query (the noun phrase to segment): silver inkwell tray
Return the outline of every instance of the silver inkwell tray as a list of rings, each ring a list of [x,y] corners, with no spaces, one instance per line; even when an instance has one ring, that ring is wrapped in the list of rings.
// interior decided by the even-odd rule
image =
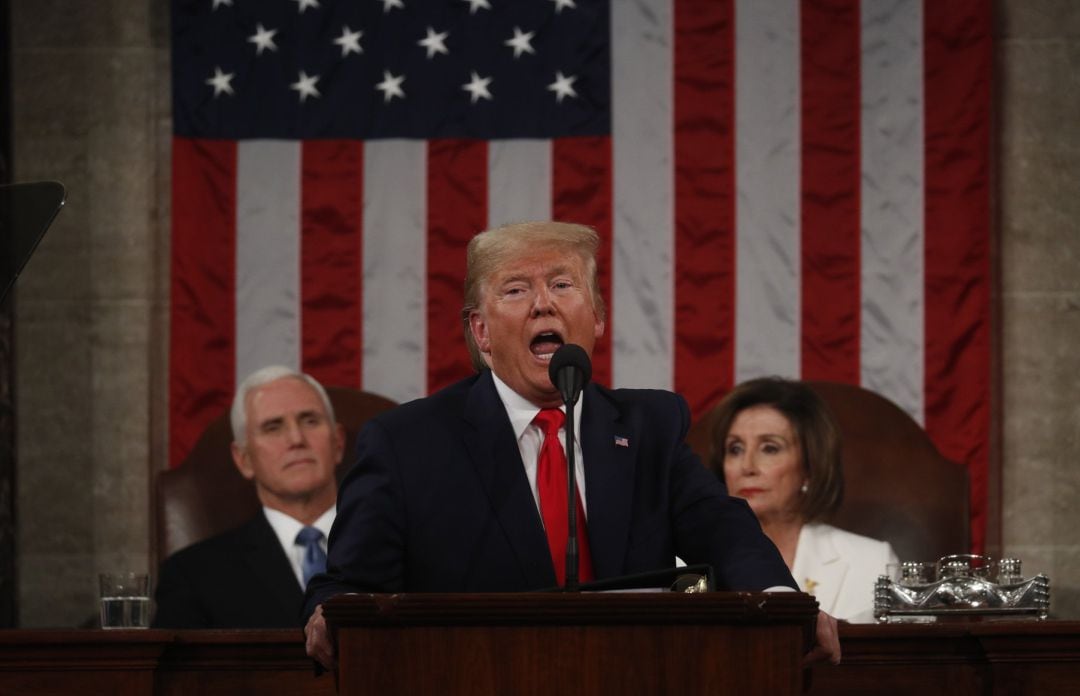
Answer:
[[[984,555],[958,554],[943,557],[936,562],[909,562],[890,564],[885,575],[880,575],[875,584],[874,616],[880,622],[938,621],[952,618],[974,620],[997,618],[1004,619],[1028,618],[1042,620],[1048,616],[1050,596],[1049,578],[1043,573],[1024,579],[1019,558],[1003,558],[996,561]]]

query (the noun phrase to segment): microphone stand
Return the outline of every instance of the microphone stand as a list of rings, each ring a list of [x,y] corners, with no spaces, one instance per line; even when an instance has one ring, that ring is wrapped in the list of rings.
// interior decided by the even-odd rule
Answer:
[[[567,480],[568,504],[568,534],[565,565],[565,591],[579,591],[579,575],[578,571],[579,557],[576,519],[577,497],[576,485],[574,407],[577,397],[566,401],[566,448],[568,472]]]
[[[564,591],[579,591],[579,560],[577,522],[576,516],[578,500],[576,485],[575,411],[574,407],[591,375],[591,363],[588,355],[582,347],[574,344],[565,344],[555,351],[549,367],[549,374],[552,384],[558,389],[566,407],[566,415],[567,507],[568,518]]]

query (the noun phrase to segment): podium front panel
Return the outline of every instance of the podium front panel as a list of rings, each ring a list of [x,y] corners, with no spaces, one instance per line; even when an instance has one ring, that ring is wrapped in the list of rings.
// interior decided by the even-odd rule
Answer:
[[[440,693],[445,694],[530,694],[693,693],[798,694],[802,686],[801,660],[810,645],[817,606],[813,599],[800,593],[751,594],[747,593],[674,594],[670,593],[617,593],[599,594],[346,595],[327,601],[323,610],[338,645],[340,694]]]

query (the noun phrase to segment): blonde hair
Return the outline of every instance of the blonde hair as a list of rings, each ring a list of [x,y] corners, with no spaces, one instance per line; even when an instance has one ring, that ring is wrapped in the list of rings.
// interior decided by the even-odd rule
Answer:
[[[478,371],[485,369],[487,365],[472,334],[469,317],[480,308],[486,281],[508,260],[528,255],[542,248],[553,248],[577,255],[583,263],[594,310],[601,321],[605,318],[605,307],[600,290],[596,256],[599,246],[599,235],[591,228],[581,224],[551,221],[537,221],[509,224],[484,231],[473,237],[467,248],[467,268],[464,287],[464,304],[461,315],[467,345],[474,368]]]

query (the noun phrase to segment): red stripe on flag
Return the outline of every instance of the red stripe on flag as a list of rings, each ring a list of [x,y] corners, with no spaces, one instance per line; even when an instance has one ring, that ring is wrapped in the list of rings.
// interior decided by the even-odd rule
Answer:
[[[980,553],[985,542],[990,429],[991,365],[990,150],[992,43],[990,3],[985,0],[956,0],[924,3],[925,69],[925,298],[925,425],[928,433],[947,458],[967,464],[971,484],[972,548]]]
[[[301,360],[303,369],[325,385],[361,387],[362,321],[362,251],[363,143],[359,141],[335,140],[313,140],[304,142],[302,154],[301,231]]]
[[[674,21],[675,293],[674,388],[685,396],[696,417],[717,402],[733,385],[735,356],[735,230],[734,77],[734,8],[731,0],[703,0],[676,3]]]
[[[427,186],[428,213],[427,218],[427,383],[429,394],[474,372],[464,343],[461,311],[463,304],[463,283],[466,267],[466,248],[470,239],[487,226],[488,150],[486,140],[431,140],[428,145]]]
[[[611,288],[612,202],[612,154],[610,136],[555,139],[552,148],[552,209],[554,219],[585,224],[594,228],[600,237],[601,245],[597,256],[601,294],[607,307],[607,318],[604,336],[597,342],[592,355],[592,380],[609,386],[611,378],[611,322],[613,306]]]
[[[801,78],[801,376],[805,379],[860,383],[860,21],[858,0],[809,0],[800,4],[801,46],[800,74]]]
[[[235,381],[235,239],[237,150],[235,142],[174,137],[173,141],[172,170],[172,243],[169,401],[170,405],[169,466],[177,466],[190,451],[205,427],[229,405]]]

